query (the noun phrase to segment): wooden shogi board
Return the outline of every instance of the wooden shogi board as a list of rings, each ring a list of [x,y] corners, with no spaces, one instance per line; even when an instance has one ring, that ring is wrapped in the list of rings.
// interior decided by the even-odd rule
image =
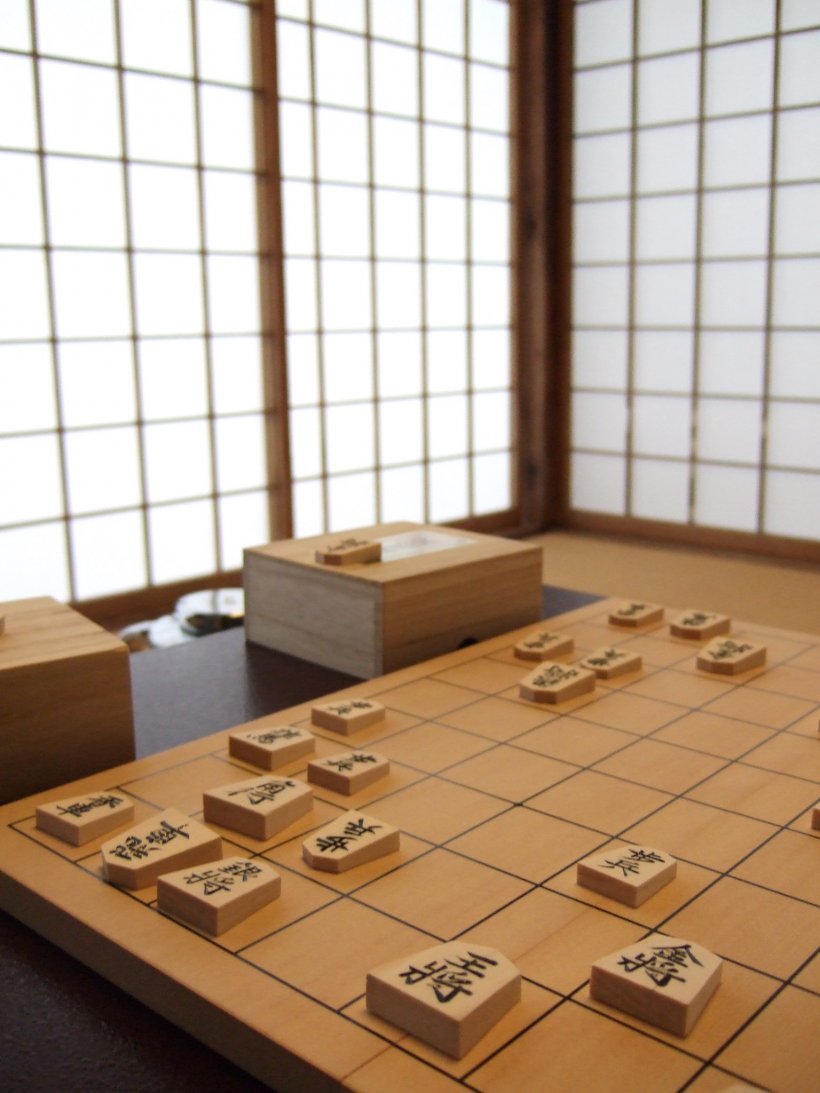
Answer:
[[[163,916],[155,907],[156,889],[122,892],[101,880],[99,843],[72,848],[34,828],[35,804],[75,791],[119,788],[137,801],[137,821],[172,805],[201,820],[203,790],[248,778],[254,769],[230,757],[224,732],[0,809],[0,905],[172,1021],[277,1089],[429,1090],[630,1089],[718,1091],[740,1082],[786,1093],[815,1090],[820,1064],[820,832],[811,829],[811,812],[820,797],[820,638],[734,622],[732,634],[768,645],[768,664],[739,677],[718,677],[695,670],[697,643],[671,637],[666,623],[635,633],[609,627],[605,600],[549,622],[576,639],[570,662],[607,643],[642,653],[642,671],[596,683],[595,693],[550,707],[520,700],[517,683],[533,666],[514,657],[512,647],[531,627],[362,684],[351,693],[375,697],[388,708],[385,721],[344,738],[344,748],[366,743],[391,759],[390,775],[350,799],[316,786],[314,811],[264,844],[223,829],[224,854],[263,855],[282,875],[282,898],[214,940]],[[455,1062],[366,1012],[365,973],[378,964],[455,937],[495,947],[516,963],[523,976],[523,999],[462,1059]],[[696,942],[724,958],[723,981],[690,1035],[682,1040],[590,999],[590,964],[656,930]],[[576,885],[576,862],[594,851],[627,841],[663,848],[678,858],[677,878],[637,909],[630,908]],[[317,873],[302,862],[301,845],[308,832],[357,806],[401,828],[401,850],[347,873]],[[266,717],[255,725],[308,724],[307,705]],[[319,756],[340,750],[339,736],[314,727]],[[304,776],[304,757],[281,770]]]

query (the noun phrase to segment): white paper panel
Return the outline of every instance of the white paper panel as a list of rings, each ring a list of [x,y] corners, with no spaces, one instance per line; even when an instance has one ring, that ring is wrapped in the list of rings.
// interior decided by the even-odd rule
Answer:
[[[299,334],[287,336],[288,402],[293,407],[316,404],[319,400],[318,340],[314,335]]]
[[[124,247],[126,240],[123,177],[122,168],[117,164],[62,157],[48,156],[46,162],[46,183],[48,191],[48,209],[51,241],[54,246]]]
[[[302,482],[294,482],[292,489],[293,505],[294,537],[307,537],[321,533],[324,529],[323,492],[321,482],[314,480]]]
[[[250,10],[240,4],[227,4],[222,0],[198,0],[196,24],[199,68],[201,79],[245,85],[250,85],[252,75]]]
[[[313,16],[317,23],[324,25],[355,31],[362,33],[365,29],[365,21],[364,0],[314,0],[313,7]]]
[[[133,349],[128,341],[103,342],[63,342],[58,349],[60,394],[63,422],[67,428],[136,421],[137,414],[134,377]]]
[[[601,0],[601,2],[577,6],[574,45],[576,66],[588,65],[629,58],[632,50],[632,0]]]
[[[282,214],[282,222],[285,252],[289,255],[310,255],[316,252],[316,234],[314,210],[314,186],[312,182],[292,181],[284,181],[281,186]]]
[[[325,335],[322,341],[323,353],[324,395],[327,403],[366,400],[373,398],[373,386],[372,339],[370,333],[336,333]]]
[[[366,58],[363,38],[328,30],[317,29],[314,34],[316,96],[319,102],[328,105],[347,106],[360,109],[366,107]]]
[[[202,274],[201,262],[197,256],[162,254],[137,254],[134,261],[134,282],[139,330],[144,335],[194,334],[200,331],[203,325]]]
[[[136,248],[197,250],[201,247],[200,224],[200,206],[196,171],[192,168],[166,166],[130,165],[128,173],[132,237]]]
[[[687,521],[689,504],[689,468],[688,463],[637,458],[632,461],[631,500],[631,516],[682,523]]]
[[[472,335],[472,372],[474,389],[495,389],[509,386],[512,382],[510,354],[510,346],[511,338],[509,330],[475,330]]]
[[[366,526],[376,522],[375,496],[375,473],[369,472],[364,474],[344,475],[330,478],[327,485],[328,499],[328,531],[339,531],[358,526]]]
[[[696,48],[700,45],[701,21],[701,0],[676,0],[672,6],[665,0],[641,0],[639,7],[639,53],[644,54]]]
[[[626,331],[610,331],[578,330],[573,333],[572,366],[572,382],[574,387],[594,387],[612,390],[625,390],[627,383],[627,340]]]
[[[461,197],[427,195],[424,201],[425,229],[425,246],[427,258],[435,260],[453,260],[464,261],[466,257],[466,201]]]
[[[376,281],[377,311],[380,328],[384,330],[398,329],[409,331],[419,327],[421,320],[421,266],[412,262],[391,262],[381,261],[376,263]]]
[[[218,418],[215,424],[216,470],[218,492],[227,492],[265,487],[267,475],[266,454],[264,430],[264,419],[258,415],[241,415],[236,417]]]
[[[464,24],[464,0],[422,0],[422,44],[424,48],[462,54],[465,47]]]
[[[280,168],[283,177],[289,178],[310,176],[313,172],[313,112],[307,104],[282,101],[279,105],[279,138]]]
[[[204,415],[207,411],[208,401],[204,341],[198,338],[141,339],[138,349],[142,414],[147,421]]]
[[[764,361],[765,345],[763,331],[705,331],[700,334],[699,345],[699,388],[703,394],[713,394],[761,396],[764,388]]]
[[[363,187],[324,185],[319,185],[319,216],[320,234],[319,243],[322,254],[329,257],[366,257],[371,251],[369,193]]]
[[[662,326],[687,326],[692,323],[694,312],[694,264],[689,264],[639,265],[635,271],[636,320],[639,325]]]
[[[576,140],[573,149],[574,166],[573,173],[573,193],[576,198],[614,197],[628,194],[630,189],[631,165],[631,137],[627,134],[583,137]]]
[[[52,258],[57,332],[64,337],[117,337],[128,336],[132,329],[127,266],[125,254],[113,252],[56,252]]]
[[[372,82],[372,106],[377,112],[401,115],[407,117],[417,117],[419,113],[418,77],[418,54],[413,50],[403,46],[374,42],[371,48]]]
[[[625,266],[613,268],[577,268],[574,272],[573,297],[573,318],[576,324],[597,326],[624,326],[627,320],[628,298],[628,272]]]
[[[262,384],[262,347],[261,338],[254,336],[241,337],[214,337],[211,344],[212,378],[212,395],[215,412],[219,414],[258,412],[264,409],[264,396]]]
[[[508,51],[508,27],[509,15],[504,4],[500,4],[495,0],[469,0],[469,41],[468,46],[471,56],[476,59],[499,64],[507,64],[509,60]]]
[[[321,178],[334,181],[367,182],[368,176],[367,128],[364,115],[351,111],[322,107],[317,112],[318,154],[318,173]]]
[[[578,263],[605,261],[626,262],[629,257],[630,207],[627,201],[576,202],[573,208],[573,248],[574,260]]]
[[[209,501],[196,501],[149,509],[149,532],[150,554],[153,577],[157,583],[166,583],[192,576],[213,572],[216,566],[216,555],[214,537],[213,504]]]
[[[316,272],[316,263],[309,259],[286,257],[284,261],[285,273],[285,297],[286,323],[289,331],[303,331],[315,329],[317,325]]]
[[[8,524],[59,517],[63,511],[63,505],[60,470],[60,454],[56,434],[0,438],[0,509],[3,523]],[[27,469],[25,475],[18,473],[18,467]]]
[[[473,192],[481,195],[506,197],[510,194],[510,139],[506,136],[486,133],[472,132],[469,138],[472,170],[471,181]]]
[[[267,494],[263,490],[220,498],[217,503],[219,522],[219,540],[222,566],[229,569],[241,569],[243,565],[243,550],[248,547],[256,546],[268,542],[270,538]]]
[[[466,134],[464,130],[442,125],[427,124],[422,127],[424,146],[424,173],[425,185],[428,190],[456,193],[460,194],[466,192]]]
[[[764,256],[768,252],[769,207],[770,196],[768,188],[760,188],[708,193],[704,194],[702,200],[702,253],[706,257]]]
[[[417,41],[417,0],[370,0],[371,31],[374,35],[413,44]]]
[[[691,446],[691,406],[689,398],[639,395],[632,400],[632,443],[635,454],[688,458]]]
[[[375,116],[373,120],[373,176],[375,184],[385,186],[397,186],[415,189],[419,187],[419,127],[417,123],[409,120]],[[366,156],[362,154],[362,162],[366,168]]]
[[[190,23],[190,0],[120,0],[121,37],[124,62],[127,67],[138,68],[184,76],[192,75],[192,39]]]
[[[693,374],[693,334],[689,331],[661,331],[648,330],[635,332],[633,345],[634,365],[634,383],[636,390],[683,393],[690,391]]]
[[[40,74],[45,147],[51,151],[80,154],[119,156],[121,151],[120,125],[116,74],[112,70],[58,61],[40,61]]]
[[[815,540],[820,539],[820,476],[812,474],[789,473],[772,471],[766,474],[766,500],[763,530],[771,534],[805,538]]]
[[[43,240],[42,198],[40,185],[39,162],[36,156],[23,153],[10,153],[0,152],[0,237],[5,245],[20,244],[24,245],[41,244]]]
[[[322,472],[322,419],[318,408],[293,409],[289,414],[290,426],[290,448],[291,468],[294,479],[308,478],[318,475]]]
[[[811,108],[790,110],[780,113],[778,123],[778,141],[777,178],[784,181],[816,178],[820,176],[820,141],[814,139],[820,128],[820,108]]]
[[[477,128],[506,134],[509,129],[509,78],[508,71],[479,64],[470,64],[470,87],[469,124]],[[456,118],[455,103],[447,108],[448,118],[442,120],[464,121],[461,117]]]
[[[680,258],[690,258],[694,256],[696,237],[696,204],[694,194],[662,197],[644,198],[636,202],[635,211],[637,219],[636,242],[636,257],[641,260]]]
[[[639,132],[637,136],[637,190],[642,193],[657,193],[666,191],[694,189],[697,183],[698,147],[698,133],[696,125],[685,124],[676,126],[662,127]]]
[[[429,331],[426,338],[427,362],[427,391],[434,394],[438,393],[461,392],[468,387],[467,335],[465,330]]]
[[[204,84],[200,88],[200,120],[202,132],[202,159],[207,166],[252,170],[255,165],[255,140],[253,126],[253,116],[254,102],[252,93],[248,91]]]
[[[56,407],[51,348],[45,343],[0,345],[0,435],[52,429],[56,424]]]
[[[718,42],[772,33],[775,29],[775,0],[742,0],[742,4],[734,0],[709,0],[707,16],[707,41]]]
[[[194,97],[192,85],[177,80],[133,73],[125,73],[126,128],[129,154],[131,158],[181,164],[193,164],[197,159],[194,120]]]
[[[698,116],[700,65],[699,55],[695,52],[639,62],[638,75],[638,122],[642,125],[688,120]]]
[[[820,404],[775,402],[769,406],[768,423],[768,456],[770,464],[781,467],[808,468],[820,471]]]
[[[510,310],[511,298],[510,269],[508,265],[477,265],[472,266],[472,320],[478,325],[484,324],[488,325],[505,326],[511,322]]]
[[[625,509],[625,484],[626,462],[623,457],[582,453],[572,454],[570,467],[571,485],[571,506],[580,510],[622,515]]]
[[[33,63],[24,57],[0,55],[0,102],[15,102],[15,110],[0,110],[0,143],[6,147],[25,149],[35,149],[38,144],[34,89]]]
[[[780,187],[778,190],[776,208],[776,249],[779,254],[797,254],[820,253],[820,184]]]
[[[372,467],[375,462],[374,414],[373,403],[357,403],[355,404],[329,406],[325,412],[324,419],[327,467],[329,473],[333,474]]]
[[[466,395],[432,396],[427,403],[428,450],[431,459],[438,459],[466,453],[469,444],[468,429],[468,401]]]
[[[254,252],[258,251],[256,196],[256,181],[253,175],[235,172],[205,171],[203,179],[204,191],[205,234],[207,247],[215,251]]]
[[[422,389],[422,376],[421,361],[422,357],[421,336],[418,331],[388,332],[379,332],[377,339],[378,353],[378,390],[381,397],[387,398],[421,394]]]
[[[751,260],[743,262],[710,262],[703,265],[701,273],[701,318],[704,325],[716,327],[737,326],[757,327],[764,325],[766,302],[766,262]]]
[[[23,51],[29,51],[31,47],[30,21],[28,0],[5,0],[3,11],[3,19],[0,25],[0,47]]]
[[[573,447],[600,451],[621,452],[625,450],[627,421],[627,405],[625,397],[619,394],[577,392],[573,398],[572,409],[572,441]]]
[[[379,477],[381,496],[380,520],[384,522],[401,521],[424,522],[424,477],[423,468],[419,465],[414,466],[389,468],[380,472]]]
[[[377,190],[375,194],[375,253],[382,258],[418,258],[420,254],[420,201],[417,193],[405,193],[393,191]]]
[[[415,399],[381,401],[379,408],[379,462],[385,466],[417,462],[423,457],[423,420],[421,400]]]
[[[69,508],[72,513],[86,513],[137,505],[141,500],[137,428],[111,428],[67,432],[64,437]]]
[[[817,329],[820,325],[820,314],[818,310],[818,300],[820,300],[820,259],[784,259],[774,261],[774,302],[773,315],[775,325],[808,327]]]
[[[728,186],[741,184],[768,183],[770,171],[771,117],[764,114],[750,117],[710,121],[704,125],[704,156],[703,181],[706,186]]]
[[[473,461],[473,511],[478,514],[502,511],[512,505],[511,475],[512,471],[509,452],[497,452],[491,454],[477,455]]]
[[[771,383],[771,395],[790,398],[811,398],[820,399],[820,332],[782,332],[774,331],[771,340],[772,376]]]
[[[512,409],[509,392],[489,392],[472,395],[472,448],[476,451],[492,451],[511,447]]]
[[[817,58],[820,52],[820,29],[782,37],[781,46],[781,61],[779,106],[786,107],[800,105],[816,105],[820,98],[820,67],[817,63]]]
[[[432,264],[427,267],[426,278],[426,298],[427,322],[429,327],[462,327],[466,325],[467,317],[467,292],[465,267],[459,264]],[[483,320],[489,322],[494,321],[482,315]]]
[[[148,425],[143,428],[143,435],[147,498],[152,503],[174,500],[208,494],[213,490],[210,471],[211,441],[207,421],[191,421]]]
[[[697,455],[699,459],[736,463],[758,464],[761,456],[762,421],[762,408],[758,401],[747,401],[724,399],[704,399],[699,399],[697,413]]]
[[[576,133],[623,129],[631,126],[631,94],[632,70],[630,65],[618,65],[576,73],[574,84],[573,105],[573,128]]]
[[[4,530],[0,538],[0,596],[4,601],[45,595],[49,595],[64,602],[71,598],[64,526],[60,523],[46,523],[31,526]]]
[[[322,318],[324,326],[329,330],[368,329],[372,324],[372,315],[370,285],[370,271],[367,263],[363,261],[323,260],[320,264],[322,291]]]
[[[509,261],[510,253],[510,225],[511,211],[507,202],[474,199],[470,204],[470,237],[471,257],[478,262],[494,262],[505,263]]]
[[[711,115],[736,114],[768,109],[772,103],[773,91],[774,42],[771,38],[758,41],[714,47],[706,52],[706,73],[705,106],[706,112]]]
[[[696,468],[695,489],[695,519],[697,523],[707,526],[752,532],[757,529],[758,509],[758,472],[754,469],[737,468],[701,464]]]
[[[142,515],[137,510],[98,516],[91,516],[69,521],[77,598],[82,599],[108,595],[144,586],[147,578]]]
[[[429,519],[433,522],[443,522],[457,518],[457,514],[468,511],[470,502],[469,491],[468,464],[465,458],[431,463],[428,468]]]

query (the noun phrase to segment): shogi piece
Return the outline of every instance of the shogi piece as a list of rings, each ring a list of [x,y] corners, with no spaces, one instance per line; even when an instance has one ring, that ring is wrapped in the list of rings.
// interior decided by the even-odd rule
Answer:
[[[396,851],[400,844],[400,833],[398,829],[382,821],[354,810],[342,814],[303,842],[303,859],[312,868],[334,873],[341,873]]]
[[[654,933],[645,939],[593,963],[589,990],[593,998],[679,1036],[687,1036],[720,983],[722,961],[699,944]]]
[[[688,609],[670,622],[670,633],[674,636],[694,640],[705,640],[730,631],[731,621],[728,616],[694,609]]]
[[[580,666],[594,672],[597,678],[610,679],[621,675],[640,670],[642,666],[642,656],[629,650],[610,646],[597,649],[579,661]]]
[[[459,1060],[521,999],[521,977],[517,968],[497,950],[465,941],[451,941],[382,965],[368,973],[366,984],[366,1004],[369,1011],[417,1037],[429,1045]]]
[[[39,806],[36,811],[36,827],[74,846],[82,845],[127,825],[133,823],[135,811],[133,802],[118,790],[103,790],[96,793],[71,797]]]
[[[364,564],[380,561],[382,549],[380,542],[361,539],[352,536],[341,539],[329,544],[323,549],[318,549],[315,554],[315,559],[317,563],[337,566],[355,564]]]
[[[316,551],[324,551],[330,542],[327,535],[276,542],[247,549],[244,555],[245,639],[360,678],[373,678],[432,657],[453,652],[464,645],[539,622],[542,597],[542,554],[539,546],[470,531],[408,522],[399,522],[346,530],[340,537],[381,543],[381,561],[360,565],[336,565],[316,561]]]
[[[596,676],[594,672],[578,666],[569,666],[551,662],[543,662],[540,666],[523,679],[519,685],[520,696],[529,701],[544,703],[556,703],[569,700],[594,690]]]
[[[719,637],[714,639],[701,649],[697,657],[697,668],[708,672],[731,675],[741,673],[763,665],[766,661],[767,651],[766,646],[746,641],[737,641],[731,638]]]
[[[308,781],[344,795],[352,795],[386,776],[390,769],[389,759],[367,749],[336,754],[309,762],[307,772]]]
[[[0,614],[7,620],[0,647],[0,800],[6,802],[134,760],[134,743],[129,652],[124,643],[71,608],[47,597],[0,603]]]
[[[608,620],[610,624],[623,627],[637,628],[645,625],[654,624],[662,621],[664,614],[663,606],[652,603],[629,601],[612,610],[609,615]]]
[[[193,868],[187,868],[163,875],[158,879],[157,900],[159,909],[213,936],[220,935],[280,896],[282,879],[272,866],[259,858],[230,857]]]
[[[520,659],[538,662],[551,659],[553,657],[571,653],[574,648],[574,637],[548,631],[540,631],[532,634],[518,642],[514,647],[514,655]]]
[[[355,697],[312,706],[311,719],[314,724],[345,736],[383,720],[385,716],[385,707],[374,700]]]
[[[274,770],[315,751],[315,737],[307,730],[294,726],[275,726],[268,728],[232,731],[229,735],[229,755],[267,770]]]
[[[226,785],[206,791],[202,796],[205,822],[211,822],[260,840],[268,839],[291,824],[311,810],[313,803],[313,793],[309,786],[297,779],[272,776],[268,775]]]
[[[101,847],[104,878],[110,883],[129,889],[140,889],[155,883],[160,875],[176,870],[219,860],[222,855],[222,840],[213,831],[176,809],[168,809],[121,833]]]
[[[577,864],[577,881],[579,885],[632,907],[638,907],[663,887],[675,878],[677,866],[675,859],[667,853],[653,848],[632,846],[621,846],[589,857]]]

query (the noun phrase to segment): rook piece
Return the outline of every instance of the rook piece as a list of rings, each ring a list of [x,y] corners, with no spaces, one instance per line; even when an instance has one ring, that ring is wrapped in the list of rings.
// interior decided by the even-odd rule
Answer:
[[[720,634],[729,633],[731,622],[728,616],[694,609],[690,609],[677,616],[670,624],[670,633],[674,636],[695,640],[705,640]]]
[[[140,889],[155,883],[161,874],[178,869],[221,859],[222,847],[221,838],[202,824],[175,809],[167,809],[121,834],[101,847],[104,877],[110,883],[131,889]]]
[[[553,657],[571,653],[574,648],[574,640],[571,636],[545,631],[541,631],[530,635],[517,643],[514,647],[514,655],[520,659],[539,662]]]
[[[353,697],[313,706],[311,716],[312,724],[346,735],[385,719],[385,708],[374,700]]]
[[[212,822],[260,840],[267,840],[312,809],[313,793],[309,786],[294,778],[263,776],[206,791],[203,795],[204,819],[208,822]]]
[[[625,627],[635,628],[649,624],[659,622],[663,619],[664,609],[661,605],[641,602],[628,602],[612,610],[609,615],[608,620],[610,624]]]
[[[555,703],[568,700],[594,690],[595,682],[595,673],[585,668],[565,665],[546,661],[521,681],[519,687],[520,696],[528,701]]]
[[[676,861],[667,853],[648,847],[622,846],[606,852],[595,854],[577,864],[577,884],[632,907],[638,907],[676,876]]]
[[[265,860],[231,857],[192,868],[187,868],[160,876],[158,880],[157,897],[159,909],[214,936],[218,936],[270,902],[278,898],[281,890],[281,877]]]
[[[340,873],[395,851],[399,849],[400,834],[397,828],[355,810],[342,814],[303,843],[303,857],[306,863],[313,868],[329,872]]]
[[[81,845],[132,822],[134,818],[134,803],[118,790],[106,791],[65,799],[39,806],[36,811],[36,827],[75,846]]]
[[[369,1011],[401,1028],[448,1055],[460,1060],[521,998],[521,978],[517,968],[497,950],[460,940],[444,943],[380,966],[367,974],[366,1004]]]
[[[315,559],[317,563],[336,566],[357,563],[367,563],[381,560],[382,544],[377,541],[362,540],[351,537],[337,542],[315,552]]]
[[[718,637],[709,642],[698,654],[696,663],[699,669],[714,673],[727,674],[737,674],[762,665],[766,662],[767,650],[765,646],[745,641],[737,641],[731,638]]]
[[[353,795],[389,773],[390,764],[388,759],[376,753],[362,750],[340,753],[328,757],[309,761],[307,773],[308,781],[344,795]]]
[[[315,739],[312,734],[305,730],[294,726],[279,726],[269,728],[230,732],[229,737],[229,752],[231,756],[267,770],[273,770],[315,751]]]
[[[581,667],[593,671],[598,678],[608,679],[631,672],[640,670],[642,666],[642,656],[629,650],[608,646],[597,649],[579,661]]]
[[[722,960],[698,944],[656,933],[647,938],[597,961],[592,966],[590,992],[593,998],[682,1037],[688,1035],[720,981]]]

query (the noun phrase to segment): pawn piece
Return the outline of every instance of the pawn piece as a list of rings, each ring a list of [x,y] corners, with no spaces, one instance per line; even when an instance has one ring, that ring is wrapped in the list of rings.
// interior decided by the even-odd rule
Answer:
[[[267,840],[311,810],[313,802],[313,793],[309,786],[294,778],[284,778],[267,775],[209,790],[203,794],[204,819],[259,840]]]
[[[265,860],[231,857],[197,867],[180,870],[159,876],[157,890],[157,905],[160,910],[213,936],[217,936],[232,928],[253,913],[279,897],[281,890],[281,877]]]
[[[597,961],[591,966],[590,997],[681,1037],[688,1035],[720,982],[722,960],[698,944],[656,933],[647,938]]]
[[[240,730],[229,733],[229,755],[267,770],[273,770],[315,751],[315,737],[305,729],[289,725],[264,729]]]
[[[631,601],[614,608],[610,613],[608,618],[609,624],[634,628],[662,621],[665,609],[659,604]]]
[[[312,724],[346,735],[383,720],[385,716],[385,709],[381,704],[372,699],[350,698],[313,706],[311,712]]]
[[[357,563],[368,563],[381,560],[382,543],[366,540],[361,540],[354,537],[348,537],[315,552],[316,563],[338,566]]]
[[[674,636],[694,640],[705,640],[730,631],[731,621],[728,616],[694,609],[688,609],[670,622],[670,633]]]
[[[521,998],[521,977],[517,968],[496,949],[457,940],[437,945],[406,957],[383,964],[367,974],[366,989],[366,1006],[371,1013],[388,1021],[449,1056],[460,1060]]]
[[[714,673],[727,674],[737,674],[764,665],[768,650],[762,645],[744,641],[736,641],[732,638],[718,637],[709,642],[698,654],[696,664],[699,669]]]
[[[117,790],[64,799],[39,806],[36,810],[36,827],[74,846],[81,845],[133,822],[135,810],[133,801]]]
[[[361,750],[335,754],[324,758],[309,761],[307,771],[308,781],[344,795],[352,795],[389,774],[390,764],[388,759],[374,752]]]
[[[156,883],[159,876],[167,872],[218,860],[222,854],[222,839],[208,828],[176,809],[167,809],[153,816],[102,845],[101,849],[104,878],[110,883],[129,889],[140,889]]]
[[[621,846],[606,852],[595,854],[577,864],[577,883],[581,886],[616,900],[631,907],[638,907],[676,877],[676,860],[666,853],[649,847]]]
[[[539,662],[553,657],[571,653],[574,648],[574,640],[571,636],[545,631],[541,631],[530,635],[517,643],[514,647],[514,655],[520,659]]]
[[[357,811],[347,811],[303,842],[303,859],[312,868],[335,873],[343,872],[399,850],[400,834],[397,828]]]
[[[540,666],[523,679],[519,685],[520,696],[528,701],[554,703],[565,701],[594,690],[596,676],[594,672],[577,666],[569,666],[551,662],[543,662]]]
[[[598,678],[609,679],[631,672],[640,670],[642,666],[642,655],[623,649],[608,646],[597,649],[579,661],[580,666],[593,671]]]

